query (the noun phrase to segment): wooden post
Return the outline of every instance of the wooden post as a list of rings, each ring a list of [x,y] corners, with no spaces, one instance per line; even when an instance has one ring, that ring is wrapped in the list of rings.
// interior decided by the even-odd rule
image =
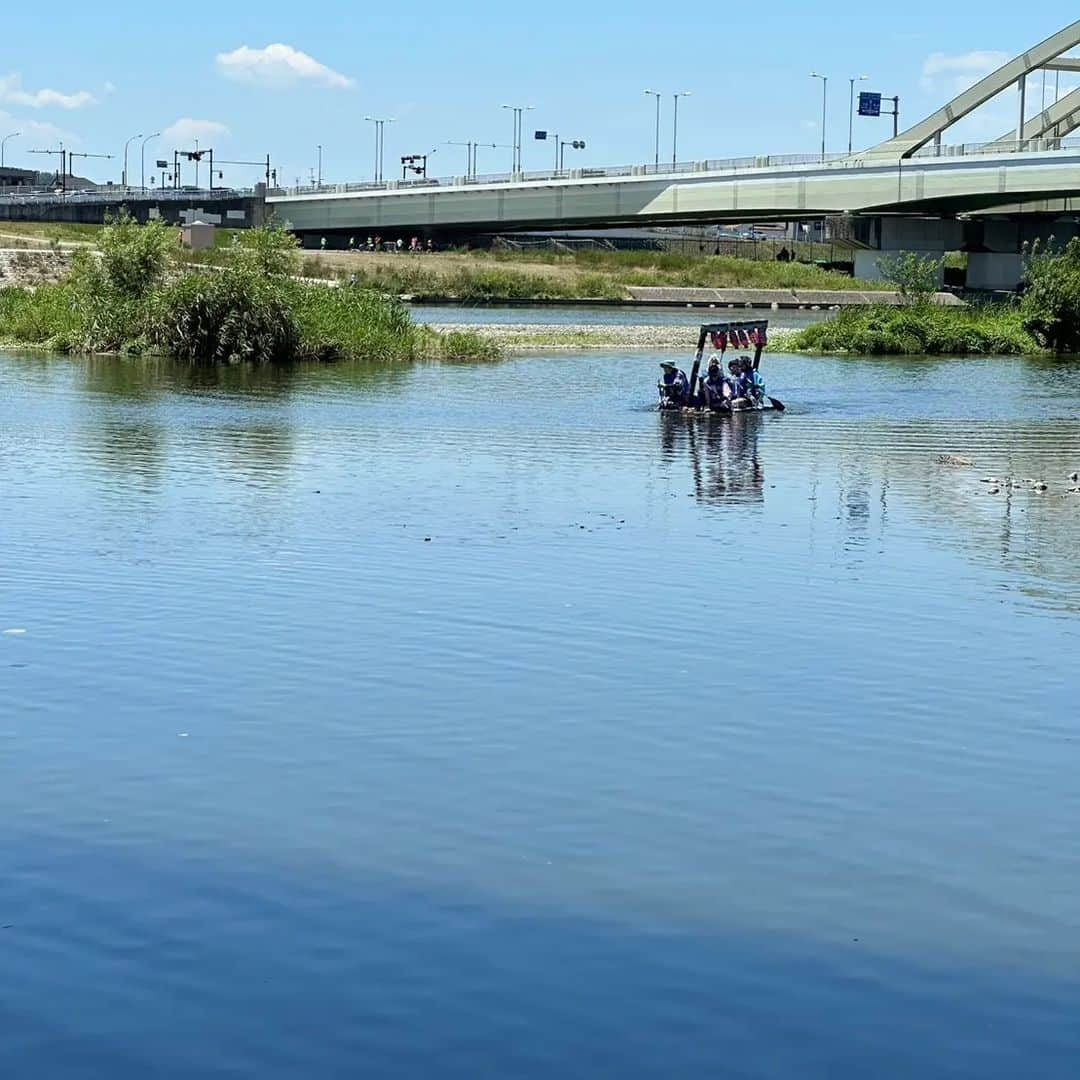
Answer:
[[[702,359],[707,337],[707,330],[703,324],[700,332],[698,344],[689,384],[691,402],[692,404],[697,394],[697,383]]]

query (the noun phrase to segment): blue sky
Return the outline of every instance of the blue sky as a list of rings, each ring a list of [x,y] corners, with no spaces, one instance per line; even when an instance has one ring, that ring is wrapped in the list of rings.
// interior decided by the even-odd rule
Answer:
[[[902,95],[903,121],[914,122],[1002,61],[1058,30],[1073,16],[1059,1],[1030,0],[1024,11],[996,0],[948,5],[914,0],[900,5],[853,3],[722,4],[683,0],[677,5],[549,0],[542,4],[400,2],[375,8],[329,0],[306,4],[264,0],[258,6],[214,3],[92,5],[61,0],[46,7],[16,3],[5,9],[0,47],[0,134],[25,133],[7,143],[7,164],[42,168],[46,159],[25,153],[63,139],[73,149],[117,155],[113,161],[76,161],[76,172],[98,179],[119,179],[124,139],[131,135],[167,132],[148,147],[148,159],[191,145],[196,136],[220,158],[257,159],[270,153],[284,183],[308,177],[321,142],[327,182],[370,176],[374,135],[364,115],[396,116],[386,135],[386,174],[394,176],[400,154],[438,149],[429,166],[436,176],[463,172],[465,150],[443,144],[448,140],[509,144],[512,122],[500,103],[532,104],[525,134],[538,127],[587,141],[586,151],[566,154],[578,165],[623,164],[653,159],[654,105],[642,89],[694,91],[680,106],[680,160],[768,153],[811,153],[820,147],[821,86],[808,77],[812,69],[830,74],[827,143],[832,150],[846,149],[848,76],[870,74],[862,88]],[[1015,121],[1012,99],[971,120],[953,141],[994,138]],[[855,145],[868,145],[889,135],[889,120],[855,120]],[[553,150],[528,138],[524,148],[525,169],[548,168]],[[481,150],[480,171],[508,169],[510,150]],[[664,97],[661,158],[671,154],[671,97]],[[258,169],[231,168],[225,180],[249,184]],[[137,177],[139,143],[134,142],[128,169]]]

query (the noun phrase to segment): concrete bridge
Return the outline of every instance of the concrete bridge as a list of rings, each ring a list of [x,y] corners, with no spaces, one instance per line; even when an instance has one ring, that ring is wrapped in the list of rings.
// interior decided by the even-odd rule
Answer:
[[[729,163],[703,162],[673,173],[606,170],[603,176],[525,177],[407,187],[272,194],[267,207],[298,233],[370,235],[451,235],[527,229],[813,219],[843,214],[857,216],[856,234],[870,249],[940,251],[962,248],[965,229],[960,215],[993,216],[1007,210],[1010,217],[1040,218],[1052,232],[1058,219],[1080,209],[1080,143],[1073,147],[1016,151],[984,148],[909,159],[847,159],[821,164],[774,164],[768,159]],[[1008,255],[1018,255],[1020,232],[997,231]],[[875,255],[856,271],[872,272]],[[998,284],[987,275],[984,284]]]
[[[1011,287],[1020,280],[1023,242],[1040,236],[1075,234],[1080,195],[1080,144],[1066,138],[1080,123],[1080,91],[1069,94],[1036,116],[1028,115],[1026,88],[1028,76],[1039,71],[1080,71],[1080,58],[1064,55],[1080,44],[1080,20],[1022,54],[907,131],[863,153],[830,158],[765,156],[716,161],[698,161],[672,167],[637,166],[278,190],[268,194],[268,209],[300,234],[351,235],[360,243],[368,234],[444,236],[533,229],[813,219],[837,215],[850,215],[865,249],[855,261],[859,276],[874,277],[880,252],[969,250],[969,282],[977,287]],[[947,129],[996,96],[1014,87],[1018,90],[1016,130],[989,144],[948,146],[942,138]]]

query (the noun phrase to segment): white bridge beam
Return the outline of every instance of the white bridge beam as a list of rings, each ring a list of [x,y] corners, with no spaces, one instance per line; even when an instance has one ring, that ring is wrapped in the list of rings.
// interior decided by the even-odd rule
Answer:
[[[932,141],[939,142],[945,130],[1003,91],[1014,85],[1020,85],[1020,96],[1023,101],[1026,78],[1031,73],[1046,68],[1068,51],[1080,44],[1080,19],[995,71],[958,96],[929,117],[893,138],[875,147],[862,156],[907,158]],[[1016,141],[1022,140],[1023,119],[1016,129]]]
[[[1036,140],[1063,138],[1080,126],[1080,89],[1071,92],[1027,122],[1024,127],[1023,138],[1025,145]],[[996,140],[995,144],[1005,147],[1016,142],[1015,130],[1011,129]]]

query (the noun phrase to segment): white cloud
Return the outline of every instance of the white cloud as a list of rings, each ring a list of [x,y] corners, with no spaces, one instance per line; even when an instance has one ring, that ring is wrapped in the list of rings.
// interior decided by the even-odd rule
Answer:
[[[190,118],[180,118],[162,132],[162,139],[173,149],[192,149],[196,139],[205,146],[226,138],[230,135],[229,128],[221,122],[210,120],[201,120]]]
[[[55,146],[62,141],[69,146],[79,145],[80,141],[76,135],[52,124],[19,119],[0,109],[0,126],[5,132],[16,131],[20,132],[20,138],[10,140],[6,146],[6,161],[10,164],[14,158],[18,158],[22,167],[47,170],[49,158],[39,155],[23,160],[25,152],[31,149],[47,149]]]
[[[922,80],[924,89],[929,91],[950,90],[954,97],[1008,62],[1012,58],[1005,52],[989,50],[973,50],[963,54],[948,54],[937,52],[930,55],[923,61]]]
[[[22,88],[21,77],[18,73],[0,77],[0,101],[10,104],[32,108],[57,107],[68,110],[75,109],[95,103],[96,99],[89,91],[80,90],[70,94],[48,88],[31,91]]]
[[[319,62],[309,55],[286,44],[276,43],[261,49],[253,49],[244,45],[232,51],[218,54],[216,60],[218,70],[226,77],[239,82],[283,86],[306,80],[333,89],[347,89],[353,85],[353,80]]]

